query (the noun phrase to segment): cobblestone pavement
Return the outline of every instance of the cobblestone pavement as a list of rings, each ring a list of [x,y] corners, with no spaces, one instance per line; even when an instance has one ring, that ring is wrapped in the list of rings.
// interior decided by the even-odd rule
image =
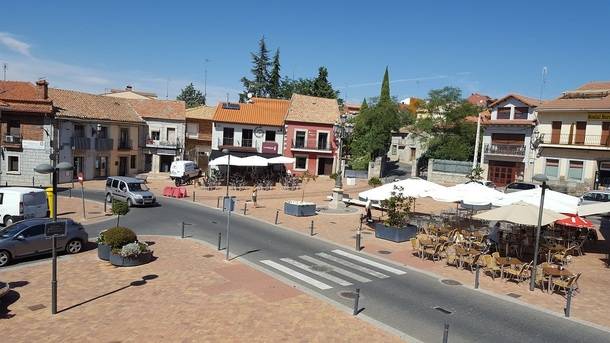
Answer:
[[[146,265],[128,268],[118,268],[98,259],[95,250],[64,258],[59,261],[58,315],[51,316],[49,306],[50,260],[38,264],[4,269],[0,277],[14,288],[0,306],[1,342],[267,342],[272,341],[303,342],[350,342],[364,339],[373,342],[394,342],[400,339],[324,302],[288,286],[237,261],[225,262],[222,254],[196,241],[156,236],[142,236],[142,240],[153,242],[156,260]]]

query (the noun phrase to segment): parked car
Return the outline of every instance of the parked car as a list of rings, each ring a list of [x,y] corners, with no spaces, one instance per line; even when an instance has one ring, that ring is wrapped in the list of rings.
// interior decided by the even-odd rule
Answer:
[[[25,187],[4,187],[0,189],[0,219],[3,225],[7,226],[17,221],[32,218],[43,218],[49,216],[49,210],[46,192],[42,189]]]
[[[116,199],[127,203],[129,207],[136,205],[154,205],[156,202],[156,198],[154,195],[144,183],[144,180],[131,177],[108,177],[106,181],[105,194],[107,202],[111,203],[113,199]]]
[[[497,188],[496,187],[496,186],[492,181],[486,180],[472,180],[465,183],[477,183],[493,189]]]
[[[505,193],[510,193],[520,191],[533,189],[538,188],[540,188],[540,185],[531,183],[523,182],[514,182],[507,185],[504,190]]]
[[[584,205],[602,202],[606,202],[610,201],[610,191],[597,190],[595,191],[590,191],[584,194],[580,197],[580,201],[579,203],[580,205]]]
[[[53,221],[49,218],[37,218],[33,219],[27,219],[13,224],[0,230],[0,267],[4,266],[14,259],[49,253],[52,249],[51,242],[45,235],[45,224]],[[69,219],[67,221],[67,236],[57,238],[57,246],[59,251],[65,251],[72,254],[82,251],[84,245],[88,240],[88,235],[81,224]]]
[[[177,186],[184,183],[193,178],[202,176],[202,171],[195,162],[186,160],[173,161],[170,167],[170,179],[176,182]]]

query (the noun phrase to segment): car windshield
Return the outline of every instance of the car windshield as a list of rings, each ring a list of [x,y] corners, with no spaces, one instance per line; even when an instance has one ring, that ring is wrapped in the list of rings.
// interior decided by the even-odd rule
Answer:
[[[0,229],[0,238],[9,238],[13,236],[20,231],[30,226],[27,223],[19,222],[5,228]]]
[[[128,187],[130,191],[148,191],[149,189],[147,186],[142,183],[128,183]]]

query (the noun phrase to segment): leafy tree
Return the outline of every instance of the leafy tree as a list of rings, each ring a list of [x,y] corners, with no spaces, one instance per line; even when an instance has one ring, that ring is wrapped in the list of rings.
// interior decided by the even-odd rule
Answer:
[[[280,97],[281,80],[280,69],[280,56],[279,49],[277,49],[273,58],[272,65],[271,63],[272,68],[269,77],[268,89],[268,93],[271,98],[276,98]]]
[[[180,100],[185,102],[186,108],[190,108],[205,105],[206,101],[205,97],[202,92],[196,89],[193,85],[193,83],[191,83],[182,89],[180,94],[175,99]]]
[[[111,207],[112,214],[117,215],[117,223],[116,227],[119,227],[120,216],[122,215],[126,215],[129,211],[129,207],[127,203],[128,202],[121,201],[113,198],[112,203],[112,209]]]
[[[250,92],[257,97],[264,97],[268,95],[269,83],[269,73],[268,69],[270,65],[269,54],[263,35],[259,42],[259,49],[258,53],[251,53],[253,67],[252,67],[251,71],[254,77],[253,80],[248,79],[244,76],[241,80],[246,93]],[[279,60],[279,54],[278,56],[278,62]]]
[[[297,79],[292,79],[284,77],[280,84],[280,90],[278,98],[286,99],[290,99],[293,93],[308,95],[312,94],[313,82],[311,79],[305,79],[301,78]]]
[[[313,81],[312,93],[311,95],[319,97],[328,98],[337,98],[338,92],[334,90],[331,84],[328,80],[328,72],[327,68],[322,66],[318,71],[318,75]]]

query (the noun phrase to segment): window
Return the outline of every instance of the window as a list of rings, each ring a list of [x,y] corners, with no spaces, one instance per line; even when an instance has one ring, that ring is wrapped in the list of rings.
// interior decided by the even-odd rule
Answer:
[[[118,188],[119,181],[115,179],[115,180],[112,181],[112,187],[114,188]]]
[[[197,123],[187,123],[187,136],[192,137],[198,137],[199,129],[199,124]]]
[[[306,135],[306,131],[296,131],[294,145],[295,148],[303,148],[305,147]]]
[[[84,125],[79,124],[75,124],[74,127],[74,136],[77,137],[85,137],[85,129]]]
[[[276,136],[276,132],[272,130],[267,130],[265,133],[265,141],[275,141]]]
[[[167,128],[166,131],[166,140],[171,143],[176,142],[176,129],[174,128]]]
[[[3,193],[0,193],[0,205],[4,204],[3,203]]]
[[[510,115],[511,109],[510,107],[499,107],[497,110],[497,119],[510,119]]]
[[[242,139],[241,146],[244,147],[252,147],[253,139],[252,141],[253,134],[253,130],[251,129],[242,129]]]
[[[232,146],[234,141],[234,128],[223,128],[223,141],[222,145],[227,145]]]
[[[559,175],[559,160],[557,159],[546,159],[545,174],[548,177],[553,178],[557,178]]]
[[[528,119],[528,114],[529,108],[527,107],[515,107],[514,118],[515,119]]]
[[[130,168],[132,169],[136,169],[136,155],[131,155],[130,160]]]
[[[295,156],[295,166],[294,164],[295,169],[300,170],[306,170],[307,168],[307,157],[301,156]]]
[[[396,145],[392,145],[391,150],[391,155],[396,155],[397,153],[397,147]]]
[[[108,127],[102,126],[100,126],[97,134],[97,138],[105,139],[108,138]]]
[[[553,120],[552,125],[551,144],[560,144],[561,140],[561,135],[562,121],[554,121]]]
[[[106,187],[111,187],[112,181],[112,179],[108,178],[106,181]]]
[[[328,147],[328,136],[329,136],[328,132],[318,132],[318,137],[317,148],[320,150],[329,150]]]
[[[8,164],[7,171],[10,172],[19,172],[19,157],[17,156],[8,156]]]
[[[583,161],[574,161],[570,160],[569,162],[568,171],[568,179],[573,180],[578,180],[578,181],[582,180],[583,175],[584,163]]]
[[[151,131],[151,140],[160,140],[160,131]]]
[[[44,234],[44,225],[42,224],[38,225],[36,225],[29,228],[23,231],[22,234],[25,238],[39,236]]]
[[[20,126],[20,122],[15,120],[9,120],[7,124],[7,129],[8,135],[16,137],[20,137],[21,135]]]
[[[127,190],[127,186],[126,186],[125,182],[120,182],[120,184],[119,188],[121,191],[125,191]]]

